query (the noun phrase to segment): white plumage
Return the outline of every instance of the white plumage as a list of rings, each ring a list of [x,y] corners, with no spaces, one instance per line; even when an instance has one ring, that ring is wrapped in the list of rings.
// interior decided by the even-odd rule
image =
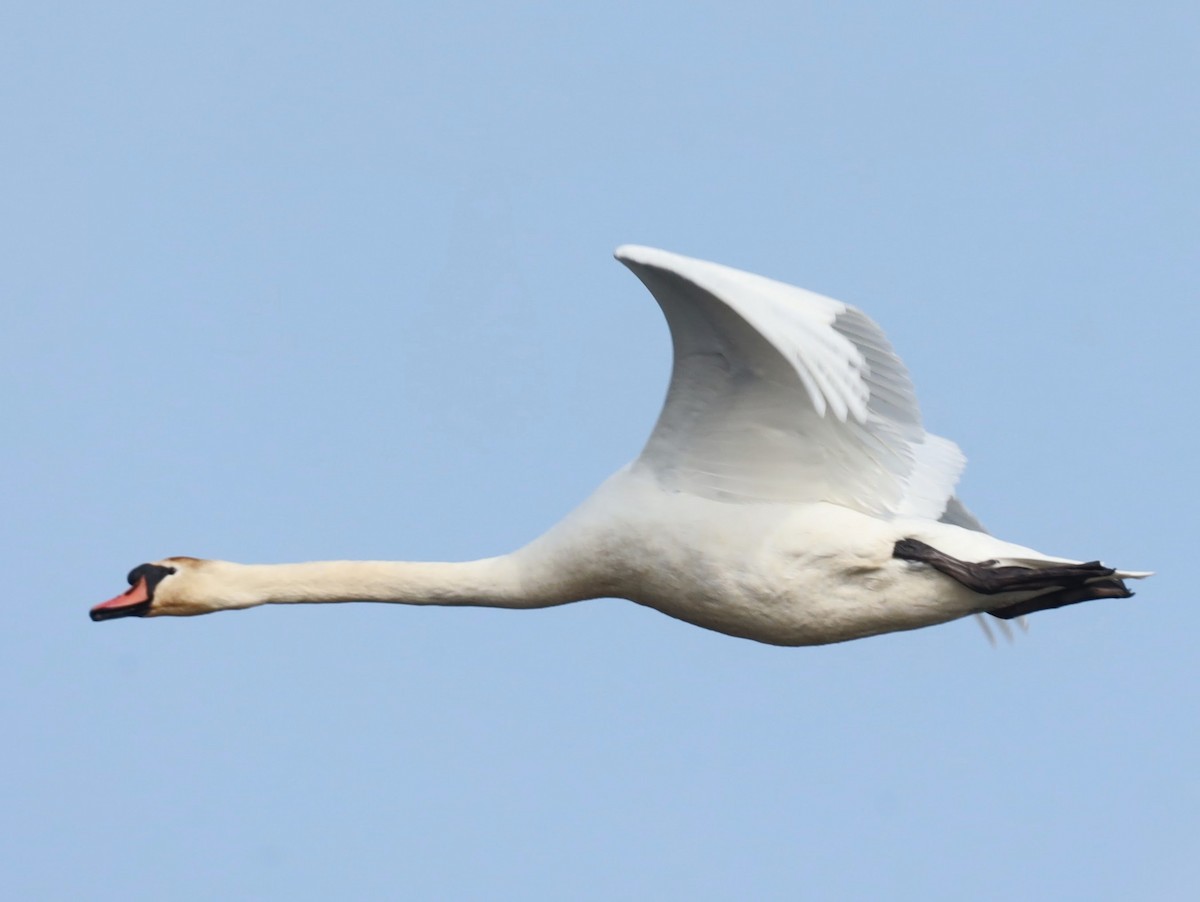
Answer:
[[[615,253],[650,288],[668,319],[675,350],[675,366],[666,404],[639,464],[652,468],[665,486],[719,500],[742,502],[832,502],[872,515],[940,516],[966,461],[955,444],[924,432],[916,396],[907,371],[881,330],[861,312],[840,302],[763,277],[653,249],[625,245]]]
[[[462,563],[363,562],[251,565],[173,557],[134,569],[129,591],[91,610],[94,620],[135,615],[186,615],[272,603],[355,601],[532,608],[603,596],[624,597],[703,627],[779,645],[817,644],[924,626],[987,611],[1005,618],[1100,597],[1127,597],[1122,579],[1148,576],[1055,558],[989,536],[952,493],[965,461],[954,442],[925,432],[910,376],[881,330],[863,313],[841,302],[750,273],[649,248],[624,245],[615,254],[645,283],[661,306],[670,327],[676,359],[663,411],[640,457],[603,484],[583,505],[543,536],[510,555]]]

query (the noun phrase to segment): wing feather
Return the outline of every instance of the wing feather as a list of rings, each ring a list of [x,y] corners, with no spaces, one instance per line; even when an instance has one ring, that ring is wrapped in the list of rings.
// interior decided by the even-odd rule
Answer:
[[[910,376],[880,328],[863,313],[841,302],[760,276],[650,248],[625,246],[615,253],[647,286],[665,313],[672,335],[675,362],[663,412],[638,462],[669,488],[727,501],[829,501],[877,515],[913,515],[936,519],[943,513],[965,461],[954,442],[925,433]]]

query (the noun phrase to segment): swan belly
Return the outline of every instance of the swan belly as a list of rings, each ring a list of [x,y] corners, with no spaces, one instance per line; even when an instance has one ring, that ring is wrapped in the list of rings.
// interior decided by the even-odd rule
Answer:
[[[668,543],[648,542],[638,550],[648,567],[642,568],[625,596],[683,621],[726,634],[784,646],[825,644],[946,622],[981,610],[985,600],[929,567],[893,558],[898,526],[833,504],[811,504],[779,510],[772,506],[723,506],[723,518],[690,519],[695,528],[682,530],[675,519]]]

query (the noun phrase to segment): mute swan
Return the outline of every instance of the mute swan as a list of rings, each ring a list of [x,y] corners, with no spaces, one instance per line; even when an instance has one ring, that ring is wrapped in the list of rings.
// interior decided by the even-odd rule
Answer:
[[[701,627],[776,645],[814,645],[927,626],[982,612],[1004,619],[1093,599],[1130,597],[1123,580],[1151,575],[1055,558],[990,536],[952,493],[965,461],[956,444],[925,432],[909,374],[874,321],[846,304],[750,273],[646,247],[623,246],[615,254],[651,291],[667,318],[674,346],[674,366],[664,408],[643,452],[548,533],[509,555],[461,563],[350,561],[262,565],[173,557],[137,566],[128,575],[130,590],[91,609],[93,621],[129,616],[193,615],[270,603],[362,601],[532,609],[606,596],[623,597]]]

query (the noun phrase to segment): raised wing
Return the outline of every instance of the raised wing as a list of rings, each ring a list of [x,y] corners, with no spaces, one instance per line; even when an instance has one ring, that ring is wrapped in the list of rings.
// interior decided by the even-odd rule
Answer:
[[[623,246],[615,253],[650,289],[666,315],[674,345],[674,367],[665,406],[637,465],[650,468],[665,487],[710,498],[739,502],[828,501],[875,515],[942,516],[965,461],[955,443],[924,432],[910,376],[878,326],[853,307],[805,290],[723,266],[644,247]]]

